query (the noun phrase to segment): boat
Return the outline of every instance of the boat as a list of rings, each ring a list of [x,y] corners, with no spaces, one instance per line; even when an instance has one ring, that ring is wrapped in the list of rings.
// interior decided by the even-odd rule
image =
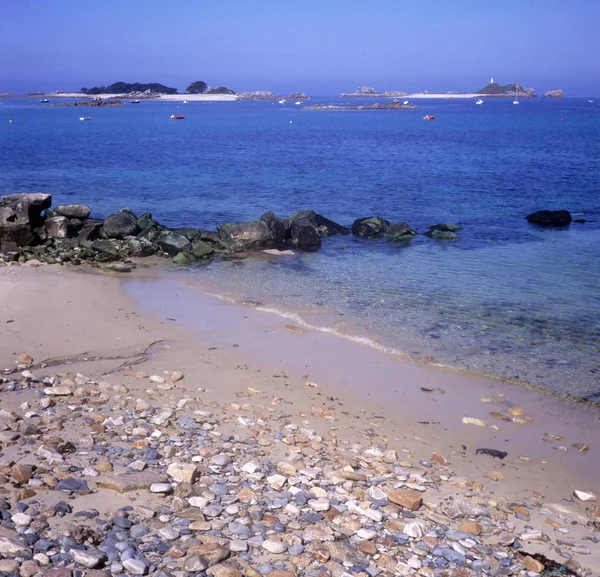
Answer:
[[[590,103],[594,103],[594,101],[590,99],[588,99],[589,104]]]
[[[39,103],[49,103],[49,99],[43,99],[39,101],[41,102]]]
[[[518,105],[519,104],[518,97],[518,90],[516,87],[515,92],[515,100],[513,102],[514,105]]]
[[[484,101],[481,99],[480,99],[476,101],[476,105],[482,105]]]
[[[280,104],[285,104],[287,101],[284,99],[280,100],[277,102]]]
[[[408,99],[407,101],[406,99],[403,103],[403,105],[408,105],[409,103]]]
[[[183,102],[184,104],[188,104],[188,100],[184,100]]]
[[[423,117],[423,120],[434,120],[435,118],[435,116],[433,115],[427,115]]]
[[[87,117],[80,117],[79,120],[82,121],[91,120],[91,117],[89,116],[85,116]]]
[[[302,101],[296,101],[295,104],[297,105],[301,105],[302,103]]]
[[[181,120],[185,118],[183,115],[171,115],[170,118],[172,120]]]
[[[129,102],[132,104],[139,104],[140,102],[140,100],[133,100]]]

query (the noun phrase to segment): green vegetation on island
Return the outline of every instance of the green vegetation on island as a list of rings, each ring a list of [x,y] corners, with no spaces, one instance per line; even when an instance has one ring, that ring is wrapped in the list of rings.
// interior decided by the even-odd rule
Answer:
[[[492,96],[515,96],[532,97],[536,96],[534,89],[525,87],[516,83],[510,83],[506,85],[500,85],[492,80],[481,89],[477,91],[477,94]]]
[[[169,87],[159,83],[128,83],[120,81],[107,86],[98,86],[91,88],[81,88],[80,92],[90,95],[105,94],[117,94],[140,93],[149,92],[154,93],[173,94],[177,94],[178,90],[175,88]]]

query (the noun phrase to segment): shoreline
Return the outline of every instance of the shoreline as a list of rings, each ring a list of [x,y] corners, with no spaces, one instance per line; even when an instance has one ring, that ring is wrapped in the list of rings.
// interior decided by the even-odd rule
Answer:
[[[15,266],[0,268],[1,322],[11,330],[0,346],[0,364],[7,367],[16,351],[31,353],[36,362],[49,357],[74,357],[57,367],[31,368],[35,374],[53,374],[56,370],[98,376],[115,384],[123,382],[138,395],[149,385],[133,376],[139,372],[160,375],[177,368],[185,375],[182,385],[160,394],[177,403],[183,396],[200,397],[203,405],[232,412],[232,419],[237,420],[242,403],[255,408],[242,410],[244,423],[258,410],[268,424],[278,411],[300,426],[313,427],[323,435],[335,434],[340,443],[363,443],[365,447],[386,446],[397,451],[403,464],[423,476],[438,475],[437,490],[426,482],[425,499],[474,499],[478,503],[497,503],[492,509],[516,527],[513,531],[540,531],[549,538],[524,540],[523,549],[565,562],[554,550],[556,540],[565,538],[556,508],[565,519],[577,520],[568,530],[572,540],[591,549],[590,555],[574,555],[586,567],[600,567],[600,548],[580,539],[591,534],[584,521],[586,503],[563,501],[575,489],[598,493],[600,462],[595,458],[600,418],[587,408],[588,423],[582,422],[580,407],[566,406],[559,400],[470,375],[462,375],[440,368],[406,363],[354,343],[338,342],[330,336],[287,324],[253,307],[219,301],[160,272],[144,275],[141,270],[128,279],[112,275],[79,273],[54,264],[37,269]],[[503,461],[474,453],[481,446],[509,452]],[[17,409],[24,397],[3,391],[9,407]],[[427,507],[416,517],[431,524],[436,509]],[[527,512],[515,516],[508,503],[525,503]],[[163,342],[150,356],[142,354],[152,343]],[[429,464],[435,453],[450,465]],[[579,442],[590,448],[583,454],[571,446]],[[108,512],[114,501],[107,499],[102,508]],[[489,415],[493,412],[504,416],[500,420]],[[460,422],[466,416],[473,424]],[[18,292],[20,299],[10,300]]]
[[[189,102],[222,102],[239,101],[238,95],[222,94],[159,94],[148,97],[135,97],[128,94],[112,94],[106,93],[95,95],[90,95],[83,93],[72,92],[72,93],[51,94],[37,95],[33,96],[27,95],[13,95],[14,98],[49,99],[92,99],[96,98],[107,99],[117,99],[126,100],[139,99],[140,102],[147,101],[178,101],[182,102],[186,100]]]

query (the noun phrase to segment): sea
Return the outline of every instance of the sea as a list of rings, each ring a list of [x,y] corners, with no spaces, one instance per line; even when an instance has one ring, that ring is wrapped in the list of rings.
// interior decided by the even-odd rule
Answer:
[[[600,403],[600,98],[546,99],[486,99],[480,107],[471,99],[419,99],[415,110],[304,110],[293,102],[143,102],[122,107],[86,108],[44,106],[35,99],[0,99],[0,194],[36,191],[53,193],[53,204],[86,204],[93,207],[92,216],[103,217],[125,206],[138,213],[149,211],[166,226],[213,229],[221,223],[256,220],[268,209],[283,217],[309,208],[344,225],[371,215],[408,223],[421,234],[435,223],[450,222],[463,226],[456,241],[437,241],[420,234],[405,244],[345,236],[324,237],[320,252],[281,257],[220,258],[182,269],[169,265],[165,271],[224,299],[256,302],[265,314],[279,315],[283,322],[321,330],[389,353],[490,375],[560,394]],[[580,221],[556,230],[528,224],[526,215],[540,209],[567,209]],[[371,104],[378,101],[321,96],[309,104]],[[170,121],[170,114],[186,116],[182,121]]]

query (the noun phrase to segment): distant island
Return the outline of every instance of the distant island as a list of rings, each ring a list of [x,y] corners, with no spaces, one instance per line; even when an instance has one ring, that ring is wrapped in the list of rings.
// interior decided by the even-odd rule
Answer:
[[[376,103],[368,105],[360,105],[356,106],[344,105],[334,105],[316,104],[304,107],[303,110],[402,110],[415,109],[420,108],[415,105],[405,104],[396,99],[388,103]]]
[[[502,97],[511,97],[532,98],[537,96],[533,88],[529,88],[517,83],[511,83],[504,85],[497,84],[492,77],[490,82],[476,92],[466,92],[450,91],[442,93],[431,93],[426,90],[418,93],[409,93],[401,91],[377,91],[375,88],[367,86],[360,86],[355,92],[349,93],[341,93],[340,97],[344,98],[349,97],[368,97],[391,98],[403,97],[416,99],[431,98],[442,98],[446,99],[461,98]],[[560,98],[564,97],[562,90],[552,90],[545,94],[546,97],[555,98]]]

